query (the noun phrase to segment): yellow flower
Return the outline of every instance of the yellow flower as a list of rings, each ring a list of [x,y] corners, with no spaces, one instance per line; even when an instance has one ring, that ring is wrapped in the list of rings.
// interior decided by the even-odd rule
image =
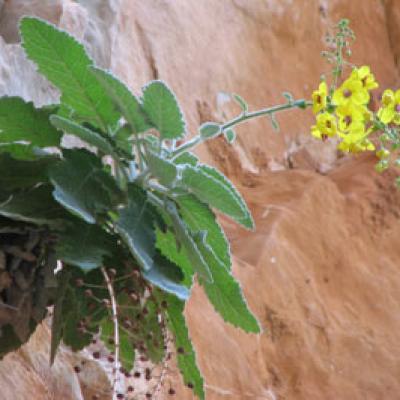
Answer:
[[[337,125],[336,120],[334,116],[326,112],[319,114],[316,118],[316,125],[311,127],[311,134],[316,138],[325,140],[326,138],[334,136],[337,132]]]
[[[352,72],[351,77],[355,79],[359,79],[362,83],[364,88],[368,90],[372,90],[378,87],[379,86],[375,79],[374,75],[371,73],[370,68],[369,66],[363,66],[359,68],[355,68]]]
[[[343,132],[350,133],[363,134],[365,130],[364,115],[365,111],[365,107],[357,106],[349,102],[336,108],[336,113],[339,118],[339,130]]]
[[[387,124],[393,122],[398,125],[400,125],[400,90],[393,92],[390,88],[384,91],[382,98],[382,107],[378,111],[378,117],[383,123]]]
[[[316,90],[312,93],[313,109],[314,114],[316,114],[322,110],[326,107],[327,99],[327,95],[328,91],[326,82],[322,81],[319,85],[318,90]]]
[[[338,149],[344,152],[358,153],[365,151],[371,151],[375,150],[374,144],[368,139],[368,135],[372,132],[370,128],[367,132],[361,133],[348,133],[350,134],[338,133],[342,140],[338,145]]]
[[[344,105],[350,102],[357,105],[364,105],[369,102],[370,96],[368,92],[359,79],[355,79],[354,77],[350,77],[335,91],[332,98],[333,102],[336,106]]]

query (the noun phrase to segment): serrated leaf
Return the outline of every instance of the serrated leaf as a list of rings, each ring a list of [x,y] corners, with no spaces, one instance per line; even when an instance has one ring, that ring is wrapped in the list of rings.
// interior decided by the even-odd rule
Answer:
[[[153,260],[155,253],[155,235],[154,230],[157,211],[149,201],[145,192],[138,186],[131,184],[128,189],[128,205],[119,211],[119,217],[116,223],[115,228],[127,245],[133,255],[143,270],[150,270],[153,266]]]
[[[0,153],[0,189],[5,190],[12,191],[16,189],[21,189],[35,186],[40,183],[44,183],[48,181],[47,172],[50,165],[56,163],[56,158],[52,157],[48,157],[34,160],[33,161],[21,160],[17,160],[6,153]]]
[[[69,216],[61,206],[53,200],[51,188],[49,185],[42,185],[36,187],[14,193],[0,191],[0,215],[17,221],[21,221],[41,225],[48,225],[56,227],[61,224],[62,220]]]
[[[21,20],[20,29],[22,40],[22,45],[28,57],[37,64],[40,73],[44,75],[61,91],[62,115],[68,115],[72,109],[74,113],[74,119],[87,121],[107,132],[107,126],[114,125],[119,117],[110,98],[94,76],[88,69],[93,63],[87,54],[83,46],[67,33],[44,21],[33,17],[25,17]]]
[[[184,136],[185,132],[185,124],[182,113],[175,96],[165,83],[161,81],[153,81],[143,89],[143,108],[153,125],[156,127],[160,134],[161,139],[178,139]]]
[[[196,242],[200,250],[210,269],[213,279],[213,284],[199,278],[199,282],[204,288],[208,298],[213,305],[215,309],[225,321],[248,332],[256,333],[260,333],[260,327],[258,322],[249,309],[245,300],[239,284],[233,277],[228,269],[222,267],[211,248],[205,242],[202,237],[197,237]]]
[[[59,233],[59,239],[56,247],[56,251],[58,258],[68,264],[78,267],[85,272],[103,266],[104,257],[108,256],[112,256],[114,245],[112,237],[100,228],[98,225],[85,223],[80,220],[74,219],[65,230]]]
[[[243,216],[238,219],[235,219],[236,221],[248,229],[254,229],[254,222],[252,218],[251,214],[245,202],[240,194],[230,181],[229,181],[227,177],[217,170],[216,169],[203,164],[198,166],[199,169],[219,182],[224,185],[226,189],[230,191],[231,194],[237,201],[241,206],[243,210]]]
[[[189,334],[184,315],[184,309],[185,303],[172,296],[167,296],[166,298],[168,306],[167,310],[168,320],[168,326],[174,336],[176,348],[181,348],[184,350],[184,354],[177,354],[178,366],[181,372],[184,382],[187,386],[190,382],[193,386],[193,392],[202,400],[205,398],[203,377],[197,365],[196,356]]]
[[[143,112],[141,104],[125,84],[110,73],[96,67],[90,67],[90,70],[109,95],[116,107],[122,114],[131,127],[132,133],[140,133],[145,131],[152,127],[147,121],[146,114]]]
[[[202,124],[199,129],[200,136],[204,139],[209,139],[218,136],[221,131],[221,127],[219,124],[211,122],[207,122],[203,124]]]
[[[160,254],[156,254],[154,258],[152,268],[143,272],[143,276],[150,282],[164,291],[172,294],[182,300],[186,300],[189,298],[190,292],[182,283],[184,277],[182,272],[179,267]]]
[[[247,112],[248,110],[248,105],[246,101],[240,96],[240,95],[236,94],[231,95],[233,96],[234,100],[238,103],[241,108],[243,112]]]
[[[172,221],[175,233],[177,238],[184,248],[185,248],[187,256],[196,272],[204,279],[207,281],[212,281],[212,277],[209,268],[202,255],[198,249],[196,244],[191,235],[186,225],[180,216],[178,212],[174,203],[168,202],[166,210],[168,214]]]
[[[224,135],[226,139],[229,143],[234,143],[234,142],[236,138],[236,134],[234,130],[232,129],[226,129],[228,130],[224,131]]]
[[[62,336],[63,325],[64,323],[63,319],[65,318],[63,306],[65,295],[66,294],[71,275],[69,271],[63,270],[58,273],[57,280],[58,280],[57,293],[57,298],[55,302],[54,307],[52,322],[51,333],[51,342],[50,361],[50,365],[53,365],[58,347],[60,343]]]
[[[177,178],[177,168],[175,164],[170,161],[166,159],[159,156],[153,152],[149,151],[146,156],[147,163],[153,176],[154,176],[158,179],[160,183],[166,186],[171,186]]]
[[[159,229],[156,229],[156,247],[161,253],[163,255],[175,264],[179,266],[184,275],[184,280],[183,278],[182,284],[189,288],[190,288],[192,284],[194,271],[188,258],[183,247],[178,248],[177,240],[173,232],[169,231],[164,232]]]
[[[193,167],[186,165],[182,173],[182,181],[183,187],[185,187],[202,201],[217,209],[230,217],[236,221],[248,227],[253,227],[248,222],[248,211],[240,197],[229,180],[219,173],[215,172],[211,174],[207,171],[216,171],[209,167],[207,169],[202,167]]]
[[[178,196],[176,200],[179,206],[179,212],[185,222],[192,232],[196,232],[207,231],[206,244],[213,249],[214,253],[223,266],[229,270],[231,266],[231,262],[229,244],[225,235],[222,229],[218,223],[214,214],[210,208],[205,204],[201,202],[193,195],[184,195],[182,196]]]
[[[87,128],[69,119],[56,115],[52,115],[50,118],[50,122],[57,128],[69,134],[74,135],[90,145],[97,147],[101,151],[105,154],[113,154],[113,149],[110,143],[98,133]]]
[[[25,102],[21,97],[2,97],[0,100],[0,143],[6,143],[22,141],[38,147],[44,147],[59,146],[62,133],[49,123],[49,117],[57,108],[35,108],[32,102]]]
[[[131,160],[134,159],[133,153],[132,150],[132,144],[130,139],[133,134],[132,129],[131,129],[129,124],[124,124],[117,130],[113,138],[114,138],[117,148],[124,151],[126,158]]]
[[[173,162],[178,165],[183,164],[188,164],[192,166],[196,166],[198,163],[198,158],[193,154],[188,152],[184,152],[186,153],[183,153],[174,159]]]
[[[94,224],[98,214],[107,212],[116,207],[119,203],[121,199],[121,193],[113,178],[103,170],[103,166],[100,159],[93,154],[85,150],[79,149],[65,150],[63,152],[65,159],[50,169],[50,179],[53,184],[55,189],[53,193],[55,199],[72,213],[78,216],[87,222]]]

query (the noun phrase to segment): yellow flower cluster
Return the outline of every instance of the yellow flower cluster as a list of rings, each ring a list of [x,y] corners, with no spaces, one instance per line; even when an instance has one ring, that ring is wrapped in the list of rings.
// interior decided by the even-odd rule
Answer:
[[[372,120],[372,115],[367,106],[370,100],[370,91],[378,87],[378,85],[368,66],[364,66],[354,69],[348,78],[344,81],[340,87],[328,94],[328,88],[326,82],[322,81],[317,90],[312,93],[313,111],[316,116],[316,123],[311,129],[311,133],[314,137],[324,140],[335,136],[339,137],[340,141],[338,148],[343,151],[356,153],[362,151],[376,149],[368,137],[372,130],[371,124]],[[396,105],[392,107],[389,99],[390,107],[397,112],[397,105],[395,95],[393,93],[393,100]],[[399,124],[400,122],[400,105],[399,108]],[[389,116],[389,111],[384,111]],[[400,90],[398,98],[400,99]]]

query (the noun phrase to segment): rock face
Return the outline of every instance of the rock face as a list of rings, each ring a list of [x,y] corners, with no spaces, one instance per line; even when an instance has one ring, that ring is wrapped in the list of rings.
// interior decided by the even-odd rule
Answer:
[[[241,282],[250,306],[261,321],[265,333],[257,336],[247,335],[223,323],[206,300],[201,290],[197,287],[187,308],[190,330],[198,352],[199,362],[206,379],[208,399],[327,400],[399,399],[400,352],[398,344],[400,325],[400,286],[398,238],[400,234],[400,198],[393,185],[394,172],[376,175],[373,156],[362,156],[350,160],[338,159],[334,146],[314,142],[308,133],[312,118],[311,113],[299,110],[277,116],[282,130],[276,135],[267,120],[254,121],[237,129],[238,141],[231,147],[219,139],[197,150],[201,158],[218,166],[238,185],[253,211],[257,227],[256,232],[245,232],[224,220],[235,258],[234,272]],[[0,3],[0,94],[18,95],[42,105],[55,100],[58,95],[25,59],[18,42],[17,22],[22,14],[37,15],[61,26],[83,40],[99,64],[112,70],[136,90],[153,78],[165,79],[176,93],[185,111],[190,130],[194,132],[199,122],[231,116],[237,111],[232,104],[223,105],[224,92],[238,92],[255,108],[279,102],[283,91],[289,90],[297,97],[309,97],[321,74],[329,71],[329,67],[320,57],[324,35],[330,26],[343,17],[349,18],[358,38],[354,48],[353,63],[370,65],[383,87],[395,87],[399,82],[400,33],[398,27],[400,4],[393,0],[365,0],[361,2],[338,0],[277,0],[259,1],[231,0],[176,1],[160,0],[142,1],[122,0],[40,1],[6,0]],[[72,371],[74,365],[85,360],[84,355],[71,355],[65,348],[51,371],[47,366],[48,330],[42,326],[26,347],[0,362],[0,399],[91,399],[90,385],[107,383],[104,371],[94,367],[92,376],[79,381]],[[192,399],[191,391],[180,387],[177,399]]]

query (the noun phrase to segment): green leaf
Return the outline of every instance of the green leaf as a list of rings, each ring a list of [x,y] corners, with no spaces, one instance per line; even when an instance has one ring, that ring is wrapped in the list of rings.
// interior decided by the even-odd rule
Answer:
[[[239,105],[244,113],[246,113],[248,110],[248,105],[247,103],[240,95],[236,94],[232,94],[233,98]]]
[[[287,100],[288,104],[292,104],[294,102],[294,98],[292,94],[289,92],[283,92],[282,94],[285,99]]]
[[[156,254],[153,260],[153,264],[150,270],[143,271],[143,276],[153,284],[164,291],[172,294],[183,300],[187,300],[190,294],[189,290],[181,283],[184,277],[180,268],[176,265],[160,254]]]
[[[217,209],[248,228],[252,228],[252,223],[250,215],[244,202],[231,183],[228,179],[214,169],[205,166],[197,167],[186,165],[182,173],[182,184],[202,201]]]
[[[226,189],[230,191],[231,195],[235,198],[242,208],[244,213],[242,217],[237,220],[236,221],[248,229],[254,229],[254,222],[252,218],[251,214],[245,202],[240,194],[230,181],[229,181],[227,177],[217,170],[204,164],[197,167],[202,171],[210,176],[225,186]]]
[[[114,125],[119,116],[106,92],[88,68],[93,63],[87,54],[83,46],[67,33],[44,21],[33,17],[24,17],[19,25],[22,38],[22,45],[28,57],[37,64],[40,73],[44,75],[61,91],[62,115],[69,115],[71,109],[74,113],[74,119],[87,121],[107,132],[107,126]]]
[[[50,169],[50,178],[55,188],[53,195],[56,200],[72,213],[80,217],[87,222],[94,224],[99,213],[105,213],[114,208],[121,200],[121,193],[113,178],[103,170],[103,166],[100,159],[93,154],[85,150],[79,149],[72,150],[63,150],[65,160],[59,163]]]
[[[212,276],[208,266],[191,235],[186,225],[180,216],[178,212],[174,203],[168,201],[166,210],[172,221],[176,236],[179,241],[185,249],[188,257],[193,267],[196,271],[204,280],[208,281],[212,281]]]
[[[184,248],[178,248],[177,240],[175,236],[172,231],[168,230],[164,232],[159,229],[156,229],[156,246],[159,251],[168,259],[179,267],[183,273],[184,277],[182,284],[189,288],[190,288],[192,284],[194,271],[188,258]]]
[[[15,143],[0,143],[0,153],[6,153],[10,154],[13,158],[17,160],[34,161],[41,157],[49,156],[53,156],[55,155],[38,147],[33,146],[29,144]]]
[[[248,332],[256,333],[260,333],[260,327],[258,322],[249,309],[245,300],[239,284],[227,269],[222,267],[211,248],[204,242],[204,238],[197,236],[196,242],[200,250],[210,269],[213,279],[213,283],[210,283],[200,278],[198,282],[203,286],[208,297],[215,309],[225,321]]]
[[[57,227],[61,223],[64,218],[68,216],[64,209],[57,204],[53,199],[50,186],[46,185],[42,185],[33,188],[15,193],[4,192],[0,191],[0,215],[16,220],[41,225],[49,225]]]
[[[135,358],[135,350],[131,339],[128,332],[122,328],[121,323],[119,323],[119,342],[120,360],[122,367],[129,371],[133,369]],[[107,318],[102,321],[101,328],[101,338],[105,345],[111,352],[115,352],[115,344],[109,345],[109,339],[114,337],[114,325],[111,319]]]
[[[97,225],[85,223],[77,219],[72,222],[65,230],[58,235],[59,239],[56,248],[58,258],[66,263],[80,268],[85,272],[101,267],[106,256],[111,257],[114,247],[112,237],[104,231]]]
[[[35,108],[32,102],[25,102],[21,97],[2,97],[0,100],[0,142],[5,143],[23,141],[35,146],[42,147],[59,146],[62,133],[49,123],[49,117],[55,110],[55,108],[45,108],[39,109]]]
[[[71,275],[68,270],[64,269],[57,274],[58,285],[57,288],[57,297],[54,306],[51,333],[51,342],[50,361],[50,365],[53,365],[58,347],[60,343],[62,337],[62,333],[64,321],[63,321],[65,316],[63,306],[65,295],[66,294]]]
[[[0,189],[5,190],[12,191],[16,189],[21,189],[34,186],[40,183],[44,183],[48,181],[47,172],[50,165],[55,163],[56,159],[52,157],[43,158],[32,161],[20,160],[15,159],[6,153],[0,153]]]
[[[189,227],[192,232],[207,231],[206,241],[207,245],[211,247],[214,253],[223,266],[229,270],[231,266],[229,243],[223,231],[218,223],[212,210],[205,204],[201,202],[194,195],[183,195],[176,198],[179,208],[179,212],[187,226]]]
[[[227,129],[224,133],[225,139],[230,143],[234,143],[234,142],[236,138],[236,134],[234,130],[232,129]]]
[[[141,133],[152,127],[147,121],[146,116],[139,101],[128,88],[125,84],[110,73],[96,67],[90,67],[90,70],[108,94],[117,108],[121,112],[125,119],[130,125],[133,132],[136,133]]]
[[[272,126],[275,131],[275,132],[279,132],[280,130],[279,124],[276,119],[275,114],[271,114],[269,115],[270,121]]]
[[[130,139],[133,134],[132,129],[131,129],[129,124],[123,124],[116,132],[113,138],[114,138],[117,148],[124,151],[125,155],[127,159],[131,160],[133,159],[132,144]]]
[[[203,124],[202,124],[199,129],[200,136],[204,139],[209,139],[218,136],[221,131],[221,127],[219,124],[211,122],[207,122]]]
[[[113,149],[110,143],[106,139],[96,132],[89,129],[69,119],[56,115],[52,115],[50,118],[50,122],[57,128],[62,130],[67,133],[76,136],[90,145],[97,147],[101,151],[105,154],[113,154]]]
[[[184,354],[177,354],[178,366],[181,372],[185,385],[192,383],[194,393],[202,400],[205,398],[203,378],[196,362],[196,356],[189,334],[184,315],[184,309],[185,303],[172,296],[166,296],[168,306],[167,310],[168,320],[168,325],[175,339],[175,347],[184,349]]]
[[[165,159],[161,157],[150,151],[149,151],[146,156],[147,163],[153,176],[154,176],[158,179],[160,183],[166,186],[171,186],[175,181],[177,177],[177,167],[172,162]]]
[[[153,81],[145,87],[143,91],[143,107],[150,120],[160,133],[161,139],[178,139],[184,136],[185,132],[185,124],[182,113],[174,94],[163,81]]]
[[[183,164],[188,164],[192,166],[196,166],[198,163],[198,158],[194,155],[192,153],[186,152],[184,153],[183,153],[174,159],[173,162],[178,165]]]
[[[155,223],[157,216],[157,211],[149,201],[145,192],[138,186],[131,184],[128,189],[128,205],[119,211],[119,217],[115,227],[117,231],[125,242],[138,263],[145,270],[150,270],[153,266],[153,260],[155,253]]]

